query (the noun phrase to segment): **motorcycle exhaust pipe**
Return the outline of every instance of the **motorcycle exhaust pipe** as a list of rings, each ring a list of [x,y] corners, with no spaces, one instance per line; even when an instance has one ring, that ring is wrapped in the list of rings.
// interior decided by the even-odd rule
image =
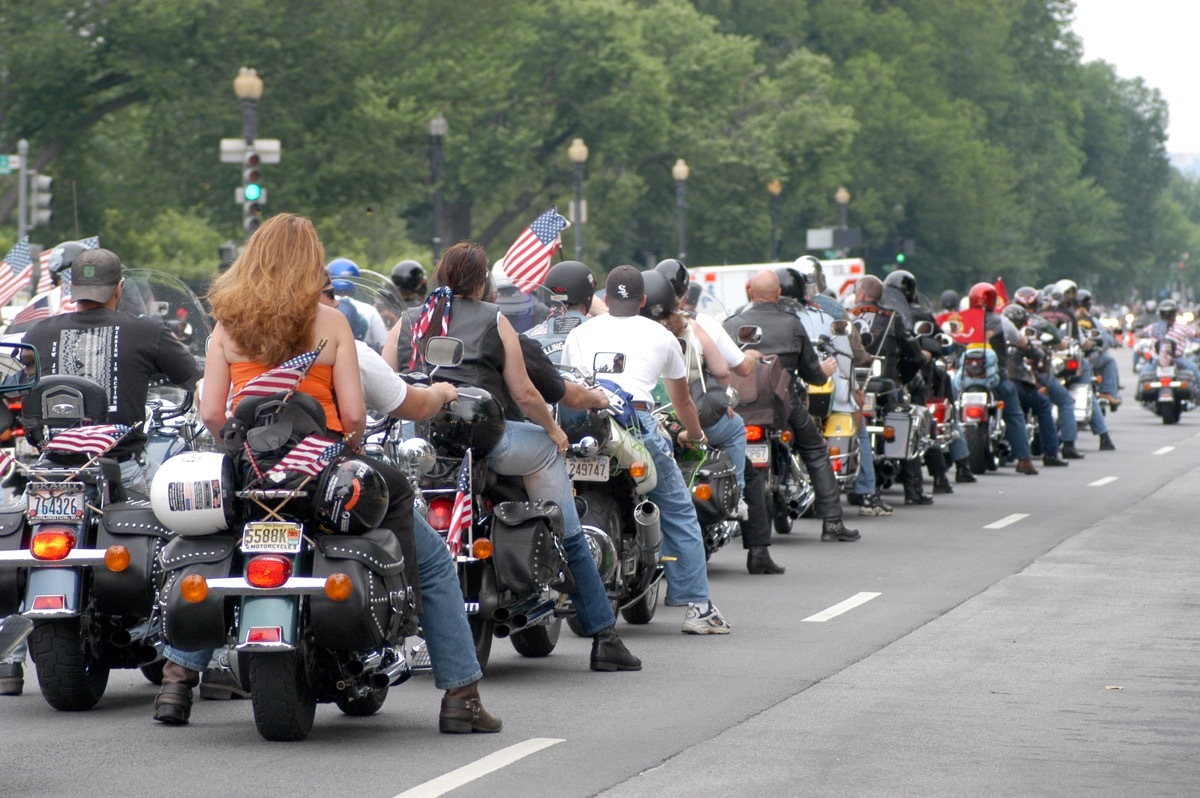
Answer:
[[[144,645],[139,647],[135,653],[135,659],[139,665],[148,665],[158,660],[162,655],[160,648],[153,645]]]
[[[634,509],[633,513],[637,531],[636,537],[639,545],[644,549],[657,549],[661,547],[662,538],[659,509],[650,499],[639,503]]]
[[[390,665],[372,674],[369,680],[370,686],[375,689],[401,684],[411,678],[412,672],[408,663],[403,657]]]
[[[367,672],[376,670],[382,662],[383,657],[382,652],[376,650],[358,656],[347,663],[345,667],[345,671],[349,676],[356,677],[360,676]]]
[[[555,606],[554,601],[543,601],[536,607],[526,612],[517,613],[512,616],[508,623],[512,631],[517,631],[553,613]]]
[[[132,637],[128,630],[122,629],[117,629],[112,632],[109,637],[109,641],[113,646],[121,648],[129,646],[132,641]]]
[[[511,633],[511,627],[503,623],[497,623],[494,628],[494,636],[499,639],[507,638]]]
[[[540,596],[531,596],[506,606],[499,607],[492,613],[492,619],[500,623],[511,623],[512,618],[516,615],[521,614],[526,614],[531,610],[537,607],[541,600]]]

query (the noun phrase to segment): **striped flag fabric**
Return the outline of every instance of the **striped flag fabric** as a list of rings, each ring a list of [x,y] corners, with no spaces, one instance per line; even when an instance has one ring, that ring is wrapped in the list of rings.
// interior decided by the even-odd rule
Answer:
[[[296,472],[312,477],[317,475],[328,466],[341,454],[346,450],[346,446],[335,439],[325,436],[313,434],[306,437],[299,443],[282,459],[266,473],[265,477],[277,482],[282,480],[289,473]]]
[[[6,305],[29,280],[32,273],[32,264],[29,245],[29,237],[25,236],[16,243],[4,258],[3,262],[0,266],[0,305]]]
[[[457,557],[462,549],[464,534],[471,526],[473,521],[473,501],[471,488],[472,452],[468,450],[460,468],[457,481],[456,494],[452,508],[451,518],[446,541],[452,557]]]
[[[62,430],[49,439],[43,447],[45,451],[79,453],[94,456],[99,456],[110,450],[131,428],[125,425],[106,424],[108,425],[90,425]]]
[[[276,393],[294,391],[303,379],[319,355],[321,350],[317,349],[294,357],[248,381],[232,398],[235,403],[248,397],[269,396]]]
[[[504,272],[523,293],[531,293],[535,287],[542,284],[549,269],[552,255],[561,248],[561,231],[569,226],[569,221],[552,208],[539,216],[520,235],[504,256]]]
[[[0,474],[6,474],[12,466],[16,463],[16,459],[10,450],[0,450]]]
[[[42,296],[41,298],[29,304],[16,315],[12,320],[11,325],[15,325],[34,322],[47,318],[51,315],[49,296]]]
[[[60,265],[54,262],[53,254],[58,247],[43,251],[39,256],[39,274],[38,283],[34,291],[35,295],[51,290],[53,286],[50,275],[52,269]],[[99,239],[97,235],[77,241],[86,250],[99,248]],[[59,312],[67,312],[75,310],[73,305],[67,310],[60,308]],[[64,277],[64,283],[69,280],[69,274]]]

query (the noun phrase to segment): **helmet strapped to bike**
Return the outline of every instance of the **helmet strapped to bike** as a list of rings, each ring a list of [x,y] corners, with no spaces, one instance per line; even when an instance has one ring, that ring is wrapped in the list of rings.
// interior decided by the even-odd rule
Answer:
[[[379,527],[387,511],[389,500],[389,492],[383,476],[366,461],[352,458],[340,462],[326,469],[319,478],[314,496],[313,514],[316,527],[321,532],[335,534],[363,534]]]
[[[159,522],[180,536],[199,536],[211,534],[231,528],[235,524],[234,483],[234,464],[227,455],[215,452],[182,452],[164,461],[155,472],[150,489],[150,505]]]
[[[917,281],[914,275],[910,272],[906,270],[895,270],[887,275],[884,281],[884,285],[894,287],[901,291],[907,301],[911,304],[916,303],[918,298],[917,293]]]
[[[808,294],[808,284],[803,274],[793,267],[789,266],[781,266],[773,270],[779,281],[781,296],[789,298],[802,303],[806,301]]]
[[[352,261],[346,258],[339,257],[333,260],[326,266],[326,270],[331,277],[347,276],[360,277],[360,272],[358,266]]]
[[[674,294],[678,299],[683,297],[690,282],[690,277],[686,266],[678,259],[670,258],[659,262],[653,270],[667,279],[671,286]]]
[[[676,303],[676,296],[672,286],[667,277],[656,271],[643,272],[643,276],[645,302],[640,309],[639,314],[655,321],[660,321],[675,311]]]
[[[810,296],[826,290],[826,281],[821,261],[812,255],[805,255],[798,258],[793,262],[792,266],[804,279],[808,285],[813,287],[808,291]]]
[[[499,443],[505,434],[505,415],[501,404],[487,390],[465,386],[458,388],[458,397],[438,411],[431,420],[431,442],[438,448],[455,457],[464,457],[468,449],[472,450],[476,458],[486,457]]]
[[[971,287],[968,298],[969,307],[974,308],[982,308],[989,311],[994,311],[997,303],[997,293],[994,285],[986,282],[979,282]]]
[[[580,261],[566,260],[553,265],[548,271],[543,283],[546,288],[555,294],[566,296],[566,303],[571,306],[585,305],[589,308],[596,289],[596,279],[590,268]]]

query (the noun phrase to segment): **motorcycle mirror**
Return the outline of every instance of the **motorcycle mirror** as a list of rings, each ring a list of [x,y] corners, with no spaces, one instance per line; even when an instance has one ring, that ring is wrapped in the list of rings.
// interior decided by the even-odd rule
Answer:
[[[29,344],[13,342],[0,343],[0,394],[14,393],[29,389],[37,385],[39,378],[39,362],[36,348]]]
[[[926,321],[919,321],[914,327],[915,334],[921,336],[932,335],[935,330],[935,326],[932,322]]]
[[[426,344],[425,357],[426,362],[437,367],[453,367],[462,363],[465,351],[464,343],[459,339],[443,336],[437,336],[430,339]]]
[[[599,352],[594,356],[593,363],[593,373],[604,373],[619,374],[624,372],[626,356],[622,353],[610,352]]]
[[[871,348],[873,344],[873,335],[869,330],[860,331],[860,336],[861,342],[864,348]]]
[[[1041,333],[1040,340],[1044,343],[1052,343],[1054,340],[1054,336],[1050,333]]]
[[[762,339],[762,328],[754,325],[742,325],[737,330],[737,339],[739,344],[744,345],[752,345],[760,343]]]

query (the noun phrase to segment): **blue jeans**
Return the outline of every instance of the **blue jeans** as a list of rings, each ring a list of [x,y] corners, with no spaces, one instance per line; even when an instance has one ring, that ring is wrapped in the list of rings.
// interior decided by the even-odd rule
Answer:
[[[1020,382],[1015,384],[1023,407],[1033,412],[1037,419],[1042,439],[1043,454],[1047,456],[1053,456],[1058,454],[1060,446],[1058,433],[1055,423],[1051,403],[1041,394],[1036,385],[1030,383]]]
[[[1119,371],[1116,362],[1111,353],[1102,350],[1091,358],[1092,366],[1095,372],[1100,378],[1098,389],[1100,393],[1104,393],[1113,396],[1118,396],[1120,390]]]
[[[874,466],[874,456],[871,435],[867,430],[867,424],[865,418],[860,427],[860,450],[859,454],[860,464],[859,472],[853,483],[853,492],[860,495],[874,494],[876,488],[876,482]]]
[[[640,421],[647,433],[643,434],[643,440],[653,460],[657,475],[657,486],[648,496],[659,508],[663,539],[662,552],[668,588],[665,603],[671,607],[708,601],[709,594],[704,543],[693,503],[674,458],[671,444],[658,430],[658,423],[649,412],[637,411]]]
[[[475,653],[473,638],[466,617],[459,579],[445,542],[414,510],[414,532],[422,605],[420,620],[433,668],[436,687],[444,690],[469,684],[480,679],[482,675]],[[195,671],[205,671],[213,654],[213,649],[186,652],[167,646],[165,652],[167,659]]]
[[[1078,435],[1078,426],[1075,417],[1075,402],[1073,397],[1067,389],[1056,379],[1043,374],[1039,378],[1039,383],[1047,389],[1047,397],[1058,409],[1058,418],[1060,438],[1063,443],[1074,443]]]
[[[564,548],[576,588],[571,596],[584,636],[590,636],[615,623],[615,616],[585,539],[575,503],[572,484],[567,475],[565,460],[542,427],[532,423],[508,421],[504,437],[488,457],[488,466],[498,474],[522,477],[527,492],[531,499],[543,499],[553,501],[561,507],[565,529]]]
[[[736,469],[737,482],[744,496],[745,490],[745,472],[747,441],[745,431],[745,423],[741,416],[735,413],[731,416],[725,412],[718,421],[710,426],[703,428],[709,444],[715,448],[728,452],[734,462]]]
[[[1006,379],[1000,381],[994,390],[997,397],[1004,402],[1003,416],[1006,423],[1006,436],[1016,460],[1028,460],[1032,456],[1023,412],[1020,405],[1020,400],[1017,390],[1011,381]]]

